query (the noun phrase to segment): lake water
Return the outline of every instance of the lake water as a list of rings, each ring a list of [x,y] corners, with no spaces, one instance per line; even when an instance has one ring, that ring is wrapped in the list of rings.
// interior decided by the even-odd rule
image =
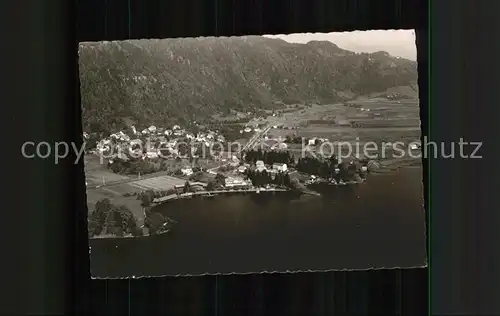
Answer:
[[[286,194],[273,196],[260,195],[220,196],[208,199],[181,200],[159,206],[164,213],[178,222],[170,234],[139,239],[91,240],[91,268],[93,277],[157,276],[214,273],[347,269],[387,268],[423,266],[426,261],[425,216],[423,206],[422,172],[420,168],[406,168],[390,174],[371,175],[365,183],[351,186],[313,188],[323,193],[322,197],[305,196],[292,198]]]

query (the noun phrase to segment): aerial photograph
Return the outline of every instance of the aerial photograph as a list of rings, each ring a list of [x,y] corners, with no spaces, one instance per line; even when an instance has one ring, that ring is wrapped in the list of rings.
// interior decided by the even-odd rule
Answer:
[[[423,206],[422,159],[415,35],[413,30],[383,30],[334,33],[314,33],[234,37],[211,37],[85,42],[79,44],[79,65],[88,220],[89,252],[92,278],[126,278],[215,274],[381,269],[423,267],[427,265],[425,214]]]

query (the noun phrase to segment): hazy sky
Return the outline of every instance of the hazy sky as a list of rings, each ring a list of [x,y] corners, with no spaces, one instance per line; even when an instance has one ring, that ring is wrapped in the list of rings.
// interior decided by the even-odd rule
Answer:
[[[378,30],[374,31],[362,31],[346,32],[324,33],[301,33],[285,35],[267,35],[267,37],[276,38],[280,38],[286,41],[296,43],[306,43],[313,40],[324,41],[330,41],[344,49],[356,52],[368,52],[385,51],[392,55],[410,59],[416,61],[416,52],[415,35],[414,30]]]

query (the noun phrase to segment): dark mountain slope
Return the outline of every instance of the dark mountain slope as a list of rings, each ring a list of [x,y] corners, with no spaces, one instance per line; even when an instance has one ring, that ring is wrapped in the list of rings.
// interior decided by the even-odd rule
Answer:
[[[204,38],[88,43],[81,43],[79,51],[84,130],[109,129],[124,124],[120,117],[128,117],[139,124],[185,122],[191,120],[202,120],[218,112],[226,113],[228,108],[245,111],[254,108],[269,108],[277,106],[275,102],[296,103],[310,102],[329,103],[341,101],[354,96],[386,91],[390,87],[417,84],[417,68],[415,62],[390,56],[384,52],[369,54],[358,54],[341,49],[332,43],[315,41],[304,44],[292,44],[281,40],[255,36],[234,38]]]

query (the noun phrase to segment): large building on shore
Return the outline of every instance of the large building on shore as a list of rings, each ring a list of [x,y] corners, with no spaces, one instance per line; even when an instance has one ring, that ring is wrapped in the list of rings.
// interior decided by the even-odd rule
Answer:
[[[283,163],[274,163],[272,167],[273,170],[279,172],[285,172],[289,169],[287,169],[287,164]]]

